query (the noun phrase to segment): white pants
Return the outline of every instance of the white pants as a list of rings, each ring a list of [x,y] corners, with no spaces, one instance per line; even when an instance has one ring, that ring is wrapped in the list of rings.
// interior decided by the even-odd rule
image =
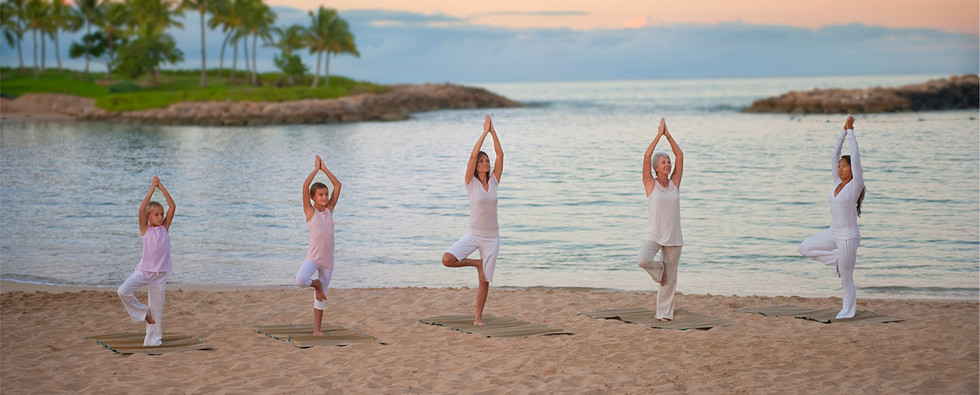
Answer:
[[[154,324],[146,324],[146,334],[143,346],[162,346],[162,315],[164,304],[167,272],[146,272],[136,269],[118,289],[117,293],[130,317],[134,323],[144,322],[147,312],[155,322]],[[148,306],[138,301],[134,294],[136,290],[145,285],[147,287],[148,299]]]
[[[677,274],[682,246],[662,246],[652,240],[644,239],[641,245],[638,261],[639,266],[645,269],[658,284],[663,280],[663,285],[659,286],[657,297],[657,309],[656,318],[673,319],[674,310],[673,305],[677,280]],[[658,250],[661,252],[661,259],[655,261]]]
[[[488,283],[492,281],[496,261],[500,246],[500,238],[488,238],[465,234],[446,251],[454,256],[461,261],[479,248],[481,259],[483,263],[483,271]]]
[[[836,267],[841,279],[843,299],[842,310],[838,313],[837,318],[852,318],[856,312],[856,290],[853,277],[853,273],[856,261],[856,254],[861,238],[849,239],[837,239],[831,236],[830,231],[828,230],[811,237],[802,242],[798,248],[800,253],[804,256],[813,258],[830,266]]]
[[[310,260],[305,260],[297,273],[296,280],[297,285],[302,288],[309,288],[312,283],[312,275],[316,272],[321,285],[322,291],[326,294],[332,275],[332,269],[328,269],[320,267]],[[314,308],[323,311],[325,306],[325,301],[317,300],[314,291]]]

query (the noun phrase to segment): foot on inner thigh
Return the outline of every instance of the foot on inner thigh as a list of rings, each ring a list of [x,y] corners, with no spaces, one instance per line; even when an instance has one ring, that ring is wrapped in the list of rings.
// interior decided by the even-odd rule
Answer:
[[[322,285],[318,278],[317,280],[313,280],[310,287],[314,288],[316,301],[317,300],[321,301],[325,299],[325,294],[322,289]]]
[[[147,312],[145,318],[145,322],[152,325],[153,324],[155,324],[155,321],[151,316],[149,312]]]

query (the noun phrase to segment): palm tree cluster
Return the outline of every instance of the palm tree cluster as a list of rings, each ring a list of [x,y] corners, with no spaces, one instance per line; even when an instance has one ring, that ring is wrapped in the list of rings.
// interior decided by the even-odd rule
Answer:
[[[206,26],[224,34],[216,77],[220,77],[224,67],[225,48],[231,44],[234,55],[228,79],[234,83],[237,69],[239,44],[242,48],[247,83],[258,85],[257,52],[260,39],[264,46],[277,48],[281,53],[275,57],[275,63],[283,73],[283,78],[293,84],[296,77],[304,77],[308,71],[297,52],[307,48],[317,56],[317,65],[312,87],[319,85],[321,59],[326,52],[326,85],[329,85],[329,61],[332,54],[349,54],[360,57],[348,25],[335,10],[322,7],[309,13],[311,25],[274,26],[277,16],[262,0],[74,0],[74,6],[69,6],[66,0],[3,0],[0,7],[2,33],[7,44],[17,48],[20,70],[25,70],[22,47],[26,35],[30,32],[33,45],[33,70],[36,77],[46,68],[45,44],[48,38],[54,43],[58,69],[62,70],[58,37],[59,33],[86,30],[80,41],[72,43],[69,53],[72,58],[84,58],[86,74],[92,59],[106,63],[106,79],[111,80],[114,71],[133,79],[148,75],[154,83],[162,65],[183,62],[183,55],[173,37],[165,32],[169,27],[184,27],[177,19],[187,10],[200,14],[201,54],[201,73],[199,86],[207,85],[207,73],[205,40]]]

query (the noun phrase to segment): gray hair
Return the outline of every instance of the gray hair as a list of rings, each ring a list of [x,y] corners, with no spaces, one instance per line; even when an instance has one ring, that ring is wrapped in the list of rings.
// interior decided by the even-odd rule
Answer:
[[[653,155],[652,162],[652,166],[653,172],[656,176],[656,167],[659,162],[659,157],[663,157],[668,159],[669,162],[670,158],[668,154],[664,152],[657,152]]]

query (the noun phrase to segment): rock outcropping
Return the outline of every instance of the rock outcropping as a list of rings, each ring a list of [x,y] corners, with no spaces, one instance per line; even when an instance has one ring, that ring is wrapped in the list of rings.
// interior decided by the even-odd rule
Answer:
[[[952,76],[948,79],[931,80],[927,82],[894,88],[877,87],[868,89],[815,89],[811,91],[792,91],[783,95],[755,101],[745,112],[757,113],[867,113],[946,110],[977,108],[980,104],[980,83],[979,76],[975,75]]]
[[[481,88],[447,84],[426,84],[422,85],[394,85],[391,91],[378,94],[368,93],[352,95],[334,99],[311,99],[287,102],[180,102],[164,108],[125,112],[111,112],[95,107],[95,100],[64,95],[42,94],[28,94],[13,100],[4,100],[0,109],[4,115],[21,110],[37,113],[49,113],[66,115],[78,120],[109,121],[145,124],[174,125],[203,125],[207,126],[230,125],[313,124],[343,122],[376,121],[394,121],[408,119],[410,113],[447,109],[518,107],[519,103]]]

